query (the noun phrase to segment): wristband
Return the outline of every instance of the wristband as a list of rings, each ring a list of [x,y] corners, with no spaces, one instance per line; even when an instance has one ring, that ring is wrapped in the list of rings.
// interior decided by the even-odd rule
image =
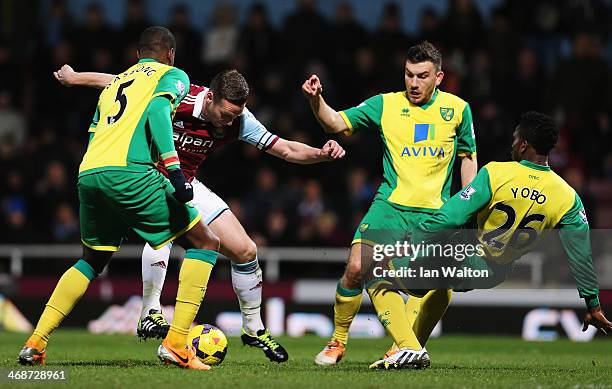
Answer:
[[[179,154],[175,151],[171,151],[161,155],[161,159],[163,163],[167,170],[172,170],[181,168],[180,167],[180,163],[178,155]]]

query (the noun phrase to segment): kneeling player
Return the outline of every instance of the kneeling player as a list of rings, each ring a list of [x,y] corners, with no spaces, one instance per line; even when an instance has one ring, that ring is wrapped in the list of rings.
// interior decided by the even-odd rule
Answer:
[[[560,230],[560,237],[569,259],[570,270],[577,284],[579,294],[585,301],[588,311],[585,316],[583,331],[591,324],[604,332],[612,331],[612,323],[606,319],[599,304],[597,279],[592,262],[588,221],[580,198],[572,188],[548,167],[548,155],[558,139],[558,130],[551,117],[535,112],[530,112],[523,115],[514,133],[514,141],[512,147],[512,162],[492,162],[483,167],[471,183],[454,196],[429,218],[421,222],[413,235],[413,242],[431,242],[430,236],[466,225],[475,216],[478,224],[477,240],[483,246],[485,255],[471,257],[463,263],[473,267],[486,268],[498,273],[533,248],[541,231],[556,228]],[[428,337],[416,323],[413,327],[407,319],[402,298],[390,280],[379,280],[369,283],[368,291],[381,320],[398,348],[370,366],[372,368],[393,369],[429,366],[429,358],[419,340]],[[517,188],[525,189],[545,196],[517,196]],[[413,287],[404,279],[397,279],[404,289]],[[518,242],[517,234],[527,235],[528,242]],[[422,310],[417,317],[421,315],[428,315]]]

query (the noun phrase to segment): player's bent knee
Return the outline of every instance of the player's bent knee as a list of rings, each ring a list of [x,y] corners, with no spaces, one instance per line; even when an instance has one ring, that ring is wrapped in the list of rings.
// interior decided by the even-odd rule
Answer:
[[[348,283],[353,284],[359,284],[361,281],[361,265],[360,261],[350,261],[347,265],[345,272],[344,277]]]
[[[217,251],[219,251],[220,245],[220,238],[215,234],[211,231],[209,229],[209,234],[207,234],[206,239],[201,248],[206,249]]]
[[[84,246],[83,249],[83,259],[94,271],[97,275],[101,274],[105,267],[113,256],[114,252],[108,251],[104,251],[94,250],[88,247]]]
[[[257,246],[252,240],[248,239],[240,248],[234,255],[234,260],[238,263],[246,263],[251,261],[255,259],[257,255]]]

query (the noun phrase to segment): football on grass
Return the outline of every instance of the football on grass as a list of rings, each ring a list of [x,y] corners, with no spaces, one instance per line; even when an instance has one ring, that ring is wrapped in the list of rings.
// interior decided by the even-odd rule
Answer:
[[[218,365],[223,361],[226,355],[228,343],[225,334],[217,327],[207,324],[197,325],[191,329],[188,336],[191,343],[194,347],[196,352],[196,356],[204,363],[208,365]]]

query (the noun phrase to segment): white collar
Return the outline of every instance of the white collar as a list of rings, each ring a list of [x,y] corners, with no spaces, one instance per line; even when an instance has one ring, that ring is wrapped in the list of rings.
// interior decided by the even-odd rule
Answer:
[[[202,111],[204,98],[205,98],[205,95],[208,90],[208,88],[204,88],[196,97],[195,99],[193,111],[193,116],[198,119],[205,120],[206,120],[204,116]]]

